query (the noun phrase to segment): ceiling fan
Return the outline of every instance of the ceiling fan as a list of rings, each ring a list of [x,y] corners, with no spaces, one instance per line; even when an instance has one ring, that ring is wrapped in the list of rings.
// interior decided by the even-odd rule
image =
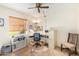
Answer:
[[[36,3],[35,7],[28,8],[28,9],[32,9],[37,8],[38,12],[39,13],[40,13],[40,9],[44,8],[42,9],[47,8],[49,8],[49,6],[45,6],[41,3]]]

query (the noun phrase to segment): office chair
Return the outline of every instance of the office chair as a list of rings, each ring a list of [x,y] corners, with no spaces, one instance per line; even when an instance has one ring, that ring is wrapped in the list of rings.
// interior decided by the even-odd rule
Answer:
[[[42,45],[40,43],[41,37],[40,33],[34,33],[34,38],[35,44],[32,46],[35,46],[37,49],[37,47]]]

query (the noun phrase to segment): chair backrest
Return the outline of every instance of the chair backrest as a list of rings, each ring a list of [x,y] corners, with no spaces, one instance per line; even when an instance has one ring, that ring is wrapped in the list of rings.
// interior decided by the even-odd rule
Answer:
[[[79,35],[78,33],[78,38],[76,46],[77,51],[79,51]]]
[[[68,36],[68,42],[76,45],[78,38],[78,34],[76,33],[69,33]]]
[[[34,41],[40,41],[41,37],[40,38],[40,33],[34,33]]]

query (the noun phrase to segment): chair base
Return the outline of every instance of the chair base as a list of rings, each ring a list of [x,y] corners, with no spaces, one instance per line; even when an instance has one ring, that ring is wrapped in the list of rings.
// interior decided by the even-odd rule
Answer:
[[[77,51],[75,51],[77,50],[73,51],[69,49],[69,56],[71,56],[73,54],[78,55]]]
[[[76,48],[73,52],[71,49],[67,48],[63,48],[63,44],[61,44],[61,52],[63,49],[67,49],[69,52],[69,56],[71,56],[73,54],[78,55],[78,54],[76,50]]]
[[[35,46],[37,49],[37,47],[41,47],[41,44],[40,43],[36,43],[32,46]]]

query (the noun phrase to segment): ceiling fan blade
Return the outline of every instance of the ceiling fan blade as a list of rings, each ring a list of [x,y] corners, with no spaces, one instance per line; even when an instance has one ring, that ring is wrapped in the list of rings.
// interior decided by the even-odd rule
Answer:
[[[42,6],[39,8],[49,8],[49,6]]]
[[[29,7],[31,8],[27,8],[30,9],[37,8],[35,7]]]
[[[37,10],[38,8],[38,13],[40,13],[40,9],[38,7]]]

